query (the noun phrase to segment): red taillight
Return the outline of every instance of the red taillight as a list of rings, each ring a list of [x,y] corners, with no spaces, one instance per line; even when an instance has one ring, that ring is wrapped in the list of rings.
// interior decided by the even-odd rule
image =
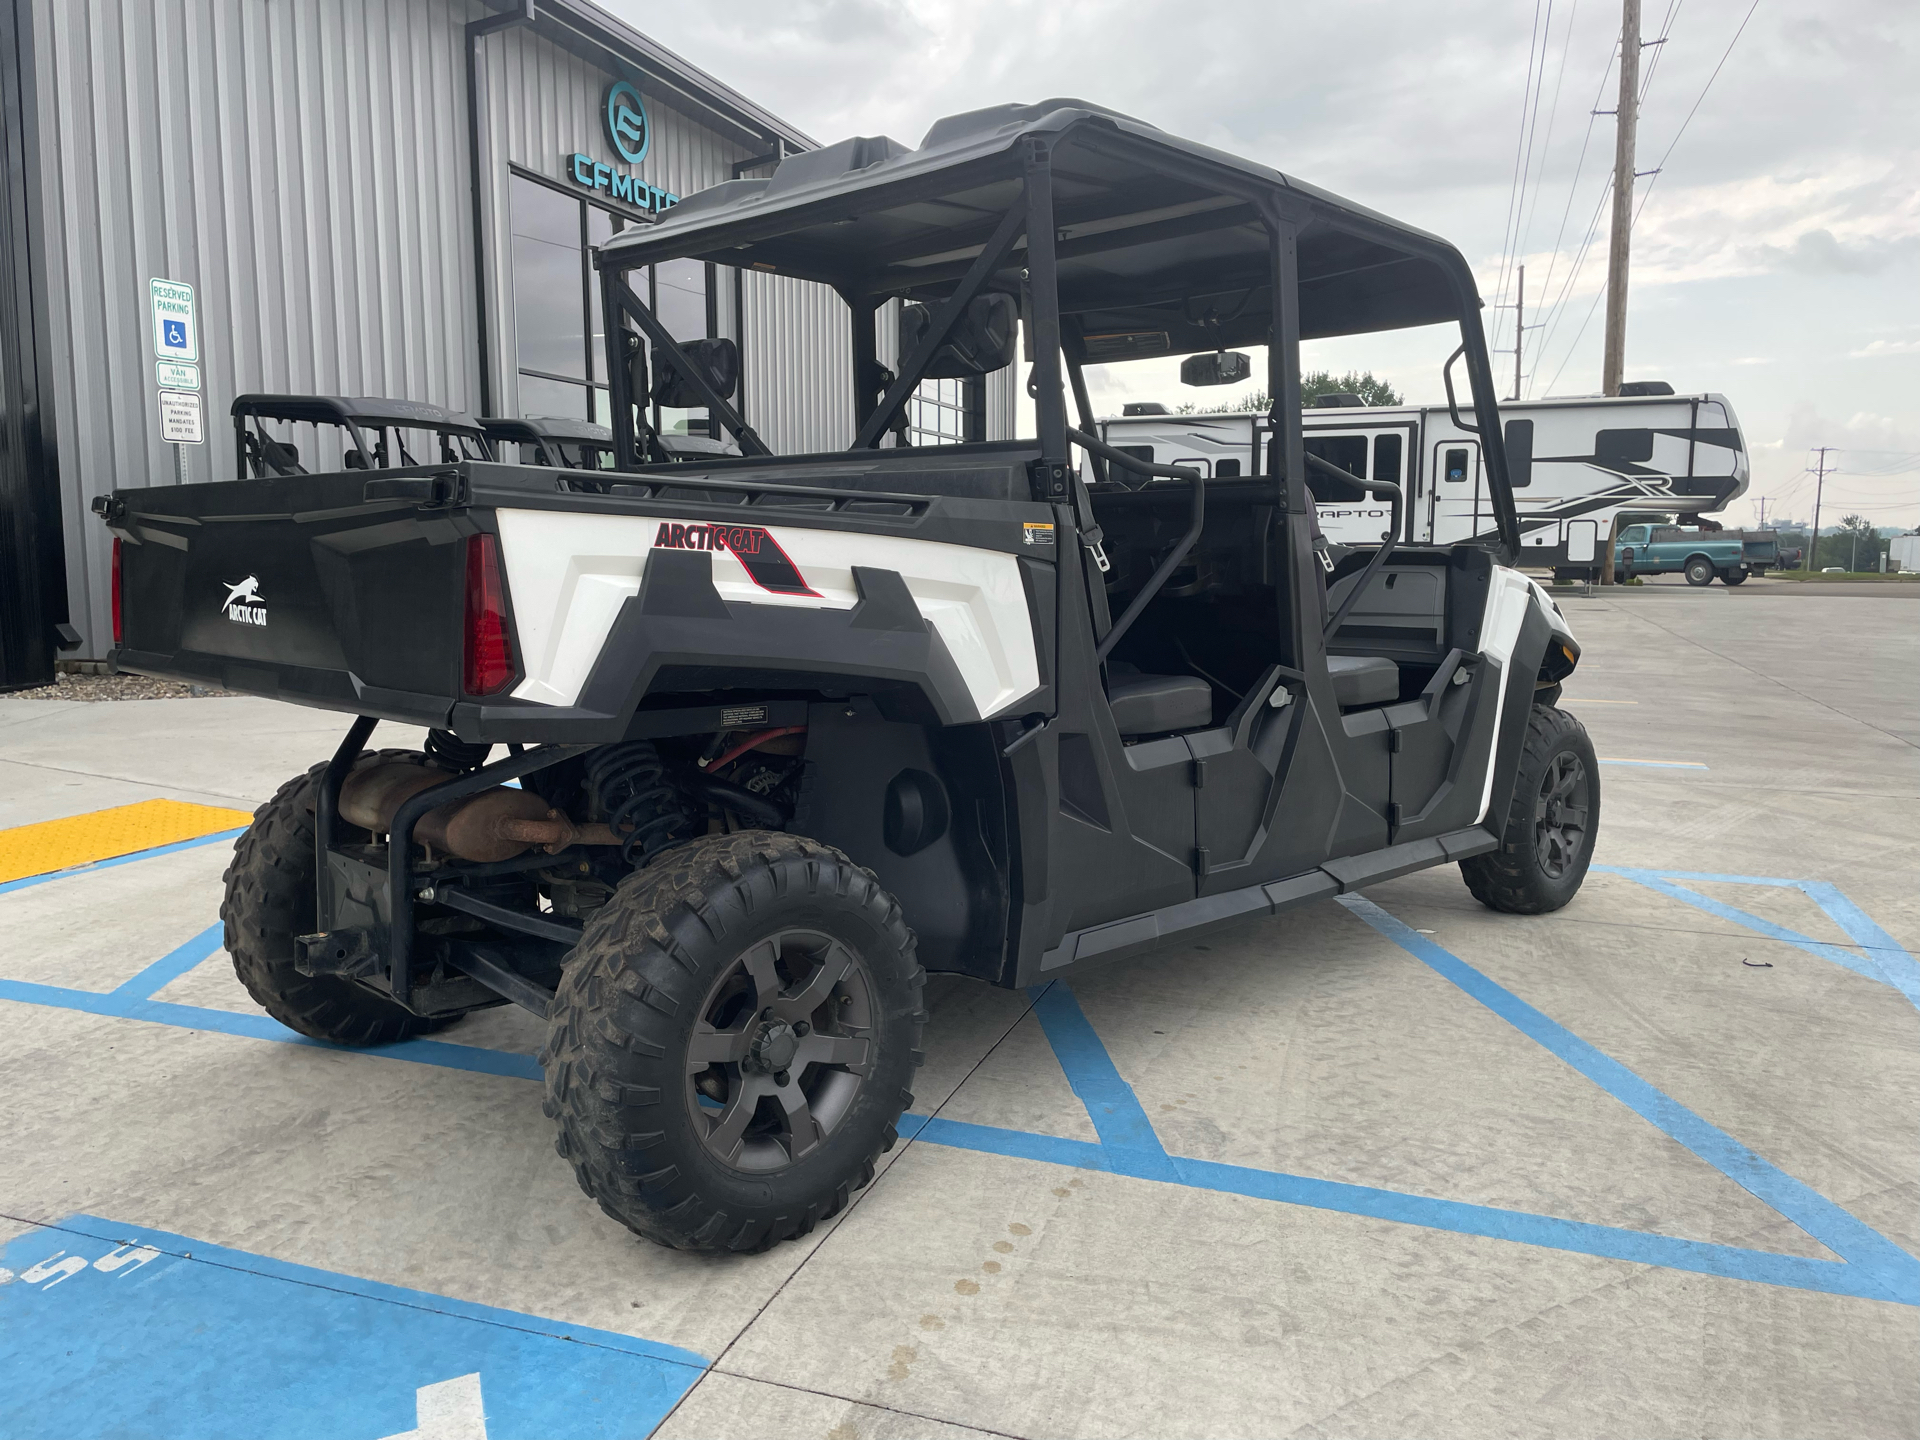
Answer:
[[[467,542],[463,676],[465,693],[477,696],[494,694],[506,688],[513,680],[515,670],[508,630],[505,595],[497,538],[489,533],[471,536]]]
[[[113,539],[111,569],[111,609],[113,642],[117,646],[121,645],[123,637],[123,609],[122,592],[123,540],[117,537]]]

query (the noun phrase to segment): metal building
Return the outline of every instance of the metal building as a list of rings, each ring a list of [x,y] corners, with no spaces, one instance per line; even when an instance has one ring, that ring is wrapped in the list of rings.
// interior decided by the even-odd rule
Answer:
[[[583,0],[0,0],[0,161],[7,173],[7,209],[0,230],[0,690],[48,681],[58,645],[72,658],[103,658],[111,645],[109,546],[88,501],[111,487],[227,479],[236,465],[228,408],[236,394],[256,391],[397,396],[478,414],[606,417],[605,362],[585,249],[703,187],[763,168],[814,143],[807,135]],[[745,414],[775,449],[793,454],[852,442],[845,307],[831,291],[778,277],[686,264],[653,274],[655,311],[682,338],[726,335],[740,343]],[[932,431],[984,411],[988,438],[1009,434],[1015,402],[1011,370],[966,395],[926,396],[917,423]],[[197,413],[201,442],[168,444],[162,413],[180,434]],[[175,329],[161,312],[191,286],[190,312]]]

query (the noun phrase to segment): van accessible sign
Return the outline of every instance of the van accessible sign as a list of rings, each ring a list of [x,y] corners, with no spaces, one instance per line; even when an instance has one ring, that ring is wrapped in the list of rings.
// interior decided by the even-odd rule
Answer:
[[[617,80],[608,86],[602,100],[602,116],[608,142],[620,159],[630,165],[641,163],[649,151],[651,142],[651,124],[642,97],[633,83]],[[576,184],[593,191],[605,191],[609,197],[650,213],[658,213],[678,202],[678,196],[631,175],[616,174],[611,166],[576,152],[566,158],[567,172]]]

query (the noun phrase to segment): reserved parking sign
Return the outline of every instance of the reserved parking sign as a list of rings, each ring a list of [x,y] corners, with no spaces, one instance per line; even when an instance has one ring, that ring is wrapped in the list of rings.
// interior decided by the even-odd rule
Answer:
[[[154,353],[157,359],[185,363],[197,363],[198,359],[197,328],[193,288],[187,284],[156,278],[150,280],[150,306],[153,331]]]

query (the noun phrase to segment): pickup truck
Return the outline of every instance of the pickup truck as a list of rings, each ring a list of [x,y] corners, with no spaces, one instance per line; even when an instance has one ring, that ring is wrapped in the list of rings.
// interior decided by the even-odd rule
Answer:
[[[1740,531],[1706,531],[1670,526],[1639,524],[1623,528],[1616,543],[1615,558],[1616,573],[1622,576],[1683,573],[1689,585],[1708,586],[1717,577],[1730,587],[1745,582],[1752,570]]]

